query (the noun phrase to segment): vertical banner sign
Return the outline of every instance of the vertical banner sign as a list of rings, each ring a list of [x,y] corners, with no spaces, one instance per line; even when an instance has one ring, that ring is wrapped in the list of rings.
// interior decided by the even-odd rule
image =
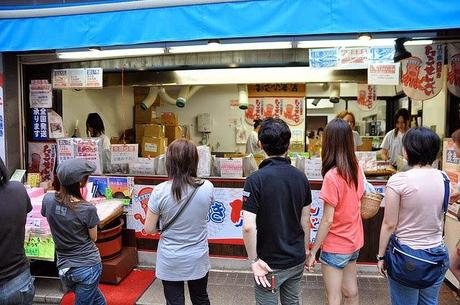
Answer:
[[[5,138],[5,127],[4,112],[3,91],[3,75],[2,60],[2,56],[0,53],[0,156],[2,160],[6,160]]]
[[[434,45],[418,46],[413,46],[407,49],[412,53],[412,57],[406,59],[401,62],[402,68],[402,75],[401,79],[404,93],[412,99],[423,101],[435,97],[442,90],[442,70],[444,59],[444,46],[441,44],[432,44]]]
[[[45,108],[33,108],[32,111],[32,132],[33,132],[32,136],[33,140],[47,140],[48,138],[48,116],[47,109]]]
[[[448,78],[447,83],[448,89],[450,93],[460,98],[460,43],[456,44],[452,43],[447,45],[448,51],[447,49],[448,59]]]
[[[369,111],[375,108],[376,104],[376,87],[373,85],[362,84],[358,84],[357,101],[358,107],[363,110],[365,111]]]

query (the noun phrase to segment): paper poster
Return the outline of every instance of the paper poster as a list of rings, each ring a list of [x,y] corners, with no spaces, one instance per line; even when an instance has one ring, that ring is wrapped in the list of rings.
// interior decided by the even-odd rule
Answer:
[[[395,51],[394,46],[389,46],[385,47],[371,47],[369,52],[369,63],[393,63],[394,53]]]
[[[305,162],[304,167],[304,172],[308,179],[321,180],[322,178],[321,170],[322,168],[322,162],[320,158],[305,158],[304,161]]]
[[[137,161],[138,157],[138,144],[112,144],[111,146],[110,144],[111,160],[111,164],[124,164],[132,162]]]
[[[362,84],[358,84],[357,100],[357,104],[360,109],[365,111],[369,111],[374,109],[376,105],[376,87],[373,85]]]
[[[32,139],[35,140],[47,140],[48,138],[48,112],[46,108],[33,108],[32,111]]]
[[[262,119],[262,100],[259,98],[249,98],[249,101],[248,108],[245,112],[245,119],[248,124],[252,125],[254,124],[254,120],[261,119]]]
[[[442,69],[444,61],[444,46],[441,44],[434,44],[432,45],[407,47],[407,50],[412,53],[412,57],[405,59],[401,62],[402,68],[402,73],[401,80],[404,93],[412,99],[423,101],[434,97],[442,90]]]
[[[55,245],[51,235],[47,235],[43,236],[41,235],[31,234],[28,239],[24,243],[25,254],[29,258],[37,259],[41,260],[54,261]]]
[[[41,182],[53,182],[54,178],[54,171],[56,160],[56,143],[40,142],[28,142],[28,173],[40,173],[41,177]]]
[[[93,197],[105,197],[106,193],[106,189],[108,188],[108,177],[100,176],[90,176],[88,179],[88,183],[92,183],[93,184],[93,188],[92,193],[93,193]]]
[[[460,159],[456,157],[455,146],[454,142],[450,138],[446,138],[443,142],[442,165],[442,170],[446,172],[451,182],[451,187],[453,190],[457,190],[457,186],[460,181]],[[449,203],[449,211],[452,215],[456,216],[459,208],[459,204],[455,203]]]
[[[340,54],[339,61],[339,66],[342,68],[368,68],[368,60],[370,51],[368,47],[348,47],[346,48],[341,48],[339,54]]]
[[[327,48],[325,49],[309,49],[309,66],[313,68],[325,68],[336,67],[338,62],[338,49],[336,48]]]
[[[110,187],[113,198],[126,199],[131,198],[132,196],[134,184],[134,178],[132,177],[108,177],[108,187],[109,189]]]
[[[52,108],[52,85],[48,83],[48,80],[32,80],[29,86],[29,100],[30,108]]]
[[[301,125],[304,122],[305,112],[304,98],[283,98],[285,99],[280,99],[281,103],[281,114],[280,118],[284,120],[288,125],[295,126]]]
[[[239,178],[243,177],[242,159],[240,158],[231,159],[229,158],[221,158],[220,161],[220,167],[221,177],[230,178]]]
[[[101,68],[87,68],[86,71],[86,82],[85,87],[88,88],[102,88],[103,86],[103,69]]]
[[[57,146],[58,164],[66,160],[74,159],[75,157],[75,152],[74,139],[72,138],[62,138],[56,140]]]
[[[75,138],[76,152],[75,157],[78,158],[87,160],[94,163],[97,168],[95,174],[102,174],[102,168],[101,164],[99,143],[100,139],[98,138],[89,138],[85,139]]]
[[[68,70],[66,69],[54,69],[52,73],[52,84],[53,88],[58,89],[63,89],[68,88],[70,87],[69,83],[68,74]]]
[[[144,228],[146,214],[151,193],[153,192],[154,186],[152,185],[134,185],[132,203],[132,207],[131,211],[127,216],[127,228],[135,230],[137,238],[152,238],[156,235],[149,235],[145,233]]]
[[[68,69],[67,71],[69,83],[70,88],[81,88],[85,87],[86,83],[86,73],[85,69]]]
[[[155,160],[150,158],[137,158],[137,160],[129,163],[129,172],[130,174],[139,175],[155,175]]]
[[[373,85],[398,85],[400,78],[400,63],[379,63],[375,64],[369,64],[368,73],[368,84]]]
[[[460,97],[460,44],[449,43],[447,46],[448,62],[448,73],[447,84],[449,92],[458,97]]]
[[[51,109],[49,110],[48,111],[48,124],[49,138],[52,139],[56,139],[65,137],[64,125],[63,124],[62,117],[53,110]]]

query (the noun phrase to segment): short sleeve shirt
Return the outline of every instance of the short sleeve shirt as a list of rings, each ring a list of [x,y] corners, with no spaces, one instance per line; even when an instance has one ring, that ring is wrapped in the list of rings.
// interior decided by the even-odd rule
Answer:
[[[257,236],[257,255],[275,269],[286,269],[302,263],[305,259],[305,237],[301,222],[302,209],[311,204],[311,193],[309,183],[304,173],[293,167],[287,159],[278,157],[273,157],[263,161],[258,170],[246,179],[243,194],[243,210],[256,214]]]
[[[55,199],[55,194],[51,193],[44,196],[41,214],[47,218],[56,247],[57,257],[57,265],[59,269],[66,268],[87,266],[91,266],[101,262],[99,251],[95,244],[90,238],[88,229],[93,228],[99,223],[99,219],[96,207],[87,202],[82,202],[71,208],[59,202]]]
[[[364,187],[363,176],[361,168],[358,169],[358,188],[356,189],[354,185],[347,182],[338,172],[335,167],[325,174],[320,193],[320,197],[325,203],[335,207],[333,221],[328,234],[322,244],[322,249],[327,252],[342,254],[350,254],[360,249],[364,244],[364,238],[363,227],[360,210],[361,206],[361,199],[364,193]]]
[[[389,159],[392,165],[395,165],[398,159],[398,157],[402,155],[402,147],[403,149],[402,140],[404,134],[400,132],[398,132],[396,138],[395,135],[395,129],[393,129],[385,135],[384,139],[380,147],[389,151]]]

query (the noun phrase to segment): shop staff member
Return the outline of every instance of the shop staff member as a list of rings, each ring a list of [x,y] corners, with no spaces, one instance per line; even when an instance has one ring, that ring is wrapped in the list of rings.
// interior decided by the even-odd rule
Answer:
[[[408,109],[399,109],[394,116],[395,128],[386,134],[383,141],[381,145],[382,150],[381,151],[383,160],[389,160],[393,166],[396,166],[397,161],[399,156],[402,156],[402,141],[404,134],[408,131],[409,127],[410,115]]]
[[[356,124],[355,115],[351,112],[345,110],[345,111],[340,112],[337,116],[337,118],[345,120],[348,123],[352,130],[354,142],[354,150],[356,151],[358,147],[362,145],[363,144],[361,138],[359,134],[355,129]]]
[[[248,256],[255,281],[255,296],[257,305],[278,304],[279,297],[282,304],[300,304],[299,299],[301,288],[301,282],[307,250],[305,246],[309,244],[310,236],[309,220],[311,199],[311,192],[308,180],[304,173],[292,166],[286,157],[291,137],[291,133],[286,123],[280,119],[269,118],[263,121],[259,133],[261,146],[269,158],[264,160],[259,166],[259,170],[251,174],[246,180],[243,193],[243,237]]]
[[[262,149],[259,146],[258,141],[259,143],[258,133],[262,120],[258,119],[254,120],[254,129],[249,136],[246,145],[246,155],[253,154],[253,155],[263,153]]]
[[[102,146],[104,150],[110,150],[110,142],[109,138],[105,135],[105,129],[103,121],[99,115],[98,113],[89,113],[86,121],[86,125],[87,133],[88,137],[95,137],[100,138],[102,142]]]
[[[8,172],[2,160],[0,158],[0,205],[1,209],[0,218],[0,298],[0,304],[18,305],[22,304],[31,305],[34,297],[35,290],[33,280],[30,272],[29,263],[24,251],[25,227],[27,214],[32,210],[32,206],[29,197],[25,188],[20,182],[10,181]]]

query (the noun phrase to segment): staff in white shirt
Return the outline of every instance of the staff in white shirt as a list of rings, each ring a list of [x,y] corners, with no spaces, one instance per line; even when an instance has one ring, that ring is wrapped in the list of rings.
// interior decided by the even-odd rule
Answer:
[[[257,119],[255,120],[254,121],[254,129],[250,134],[247,140],[246,147],[246,155],[252,154],[254,155],[263,153],[262,149],[259,146],[258,141],[259,143],[258,135],[258,131],[259,131],[262,120],[258,119]]]

